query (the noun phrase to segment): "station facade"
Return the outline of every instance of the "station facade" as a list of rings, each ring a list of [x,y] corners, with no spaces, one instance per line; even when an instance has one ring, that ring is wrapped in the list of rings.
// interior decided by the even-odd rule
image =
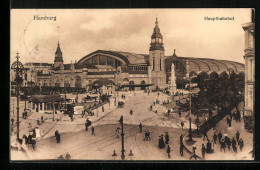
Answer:
[[[138,54],[129,52],[98,50],[86,55],[77,62],[68,64],[64,64],[62,51],[59,42],[58,44],[53,64],[47,63],[29,63],[25,64],[25,67],[29,67],[28,76],[30,81],[30,74],[34,74],[34,80],[37,86],[76,87],[90,89],[94,86],[103,86],[103,90],[111,91],[118,87],[132,90],[157,89],[164,89],[169,87],[171,74],[171,67],[173,62],[175,66],[176,82],[178,88],[182,88],[183,86],[192,75],[202,75],[207,77],[218,76],[227,76],[232,71],[238,74],[240,73],[244,73],[244,64],[232,61],[224,60],[218,60],[207,58],[203,58],[183,57],[177,56],[175,48],[172,56],[165,56],[164,49],[163,37],[160,30],[158,21],[156,17],[155,26],[151,38],[150,48],[148,54]]]

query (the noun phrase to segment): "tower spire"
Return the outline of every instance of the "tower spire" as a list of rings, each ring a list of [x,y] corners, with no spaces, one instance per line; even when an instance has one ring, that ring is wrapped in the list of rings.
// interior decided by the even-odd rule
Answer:
[[[158,19],[156,15],[156,18],[155,25],[158,26]]]

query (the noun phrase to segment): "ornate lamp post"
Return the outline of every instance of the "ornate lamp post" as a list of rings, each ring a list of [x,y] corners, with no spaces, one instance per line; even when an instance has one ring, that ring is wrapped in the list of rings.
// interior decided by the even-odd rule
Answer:
[[[19,101],[20,89],[20,85],[21,85],[23,81],[22,76],[24,72],[25,68],[24,70],[23,64],[19,61],[20,56],[19,58],[19,54],[17,51],[17,57],[16,55],[17,60],[12,64],[11,69],[13,69],[15,71],[15,75],[16,89],[17,105],[17,139],[21,139],[19,137]]]

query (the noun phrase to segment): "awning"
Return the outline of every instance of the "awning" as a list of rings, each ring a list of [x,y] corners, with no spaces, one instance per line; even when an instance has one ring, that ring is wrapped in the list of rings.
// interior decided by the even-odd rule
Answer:
[[[63,100],[59,94],[57,96],[57,94],[55,95],[33,95],[31,99],[32,102],[35,103],[42,103],[51,102],[55,102],[62,101]]]

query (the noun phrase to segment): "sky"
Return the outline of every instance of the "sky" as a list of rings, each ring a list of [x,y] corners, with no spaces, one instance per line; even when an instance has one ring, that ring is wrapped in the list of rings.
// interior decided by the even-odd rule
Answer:
[[[69,63],[77,61],[88,54],[97,50],[111,50],[137,53],[142,54],[149,54],[149,49],[156,17],[158,17],[159,27],[163,37],[165,52],[166,56],[172,55],[175,48],[177,56],[207,58],[229,60],[244,63],[244,32],[241,25],[250,22],[250,9],[245,8],[241,9],[235,9],[230,9],[11,9],[11,44],[10,55],[11,63],[15,60],[16,53],[19,52],[20,60],[23,64],[27,62],[42,62],[53,63],[58,40],[62,51],[64,63]],[[204,20],[204,17],[234,17],[234,20],[225,21],[225,20],[220,21]],[[33,20],[36,15],[40,16],[56,17],[56,21],[52,20]]]

